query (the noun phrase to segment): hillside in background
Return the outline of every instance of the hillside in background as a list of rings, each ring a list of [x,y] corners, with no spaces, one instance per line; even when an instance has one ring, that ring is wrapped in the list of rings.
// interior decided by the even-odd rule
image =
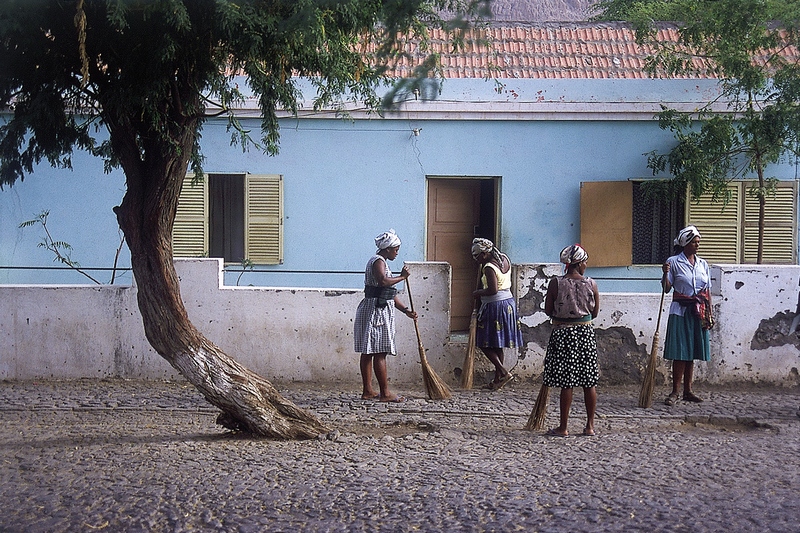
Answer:
[[[566,22],[585,21],[595,14],[590,8],[598,0],[492,0],[492,9],[495,21],[504,22]]]

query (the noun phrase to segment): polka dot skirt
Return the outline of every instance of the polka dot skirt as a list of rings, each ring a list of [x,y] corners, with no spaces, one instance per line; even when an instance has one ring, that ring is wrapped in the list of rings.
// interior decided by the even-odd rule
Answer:
[[[544,371],[543,382],[545,386],[563,388],[581,387],[586,388],[596,386],[599,378],[599,368],[597,358],[597,347],[594,329],[590,324],[564,327],[555,327],[551,333],[544,362]]]

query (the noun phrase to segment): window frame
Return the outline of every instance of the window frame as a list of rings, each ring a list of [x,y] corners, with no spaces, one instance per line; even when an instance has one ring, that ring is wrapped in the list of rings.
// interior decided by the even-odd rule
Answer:
[[[753,184],[753,180],[735,180],[730,183],[733,198],[723,210],[721,202],[711,202],[711,193],[706,193],[697,201],[691,200],[688,190],[684,206],[684,225],[693,224],[699,227],[703,240],[700,255],[712,263],[754,264],[757,247],[758,201],[746,193]],[[634,266],[632,248],[633,222],[633,180],[582,182],[580,193],[580,241],[590,254],[592,267],[623,267]],[[797,249],[798,185],[796,181],[778,181],[776,196],[768,196],[766,206],[764,252],[762,262],[766,264],[797,264]]]
[[[241,173],[237,172],[213,172],[206,175],[224,175],[234,177],[240,176],[244,181],[244,205],[242,209],[244,220],[244,260],[256,264],[271,265],[284,263],[283,245],[284,197],[282,175]],[[193,174],[186,174],[180,195],[173,230],[173,257],[209,257],[209,242],[210,222],[213,215],[209,208],[209,178],[195,179]],[[238,264],[239,262],[226,261],[226,264]]]

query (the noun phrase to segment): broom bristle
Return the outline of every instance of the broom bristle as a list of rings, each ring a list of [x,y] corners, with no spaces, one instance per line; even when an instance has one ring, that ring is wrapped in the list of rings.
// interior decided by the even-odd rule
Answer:
[[[433,400],[438,400],[451,398],[452,394],[448,385],[440,378],[429,364],[424,352],[424,348],[420,344],[419,348],[420,352],[420,358],[423,374],[423,379],[428,397]]]
[[[435,372],[429,365],[422,342],[417,319],[414,319],[414,326],[417,339],[421,366],[422,366],[423,380],[428,397],[433,400],[447,399],[452,396],[450,389],[447,385]],[[406,278],[406,286],[408,293],[410,307],[413,313],[414,308],[410,284]]]
[[[462,370],[460,385],[462,389],[469,390],[473,388],[474,374],[474,350],[471,354],[469,349],[465,357]]]
[[[546,416],[547,405],[549,398],[549,389],[546,385],[542,384],[533,409],[530,415],[527,423],[523,428],[527,430],[538,430],[543,429]]]
[[[659,345],[659,329],[663,308],[665,293],[662,289],[655,332],[653,338],[653,342],[648,363],[643,379],[638,401],[639,408],[650,408],[652,404],[652,397],[654,388],[655,374],[657,364]]]
[[[637,405],[641,408],[650,408],[652,404],[652,398],[654,389],[655,373],[657,362],[658,350],[659,346],[658,331],[653,339],[653,343],[647,367],[645,371]]]
[[[467,350],[462,367],[462,371],[460,385],[462,389],[470,390],[473,386],[475,352],[476,336],[476,313],[474,310],[473,312],[470,323],[469,337]]]

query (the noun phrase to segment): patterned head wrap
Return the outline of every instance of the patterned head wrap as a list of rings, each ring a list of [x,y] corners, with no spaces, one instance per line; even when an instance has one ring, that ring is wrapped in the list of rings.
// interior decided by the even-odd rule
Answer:
[[[493,250],[494,246],[491,240],[483,238],[475,238],[472,242],[471,252],[474,258],[481,253],[485,252],[489,253]]]
[[[393,247],[400,246],[401,242],[399,238],[396,234],[394,229],[389,230],[375,237],[375,243],[378,249],[378,251]]]
[[[482,252],[489,253],[495,260],[500,261],[501,253],[494,245],[492,241],[484,238],[475,238],[472,243],[471,252],[474,259]]]
[[[689,243],[696,237],[701,237],[701,236],[697,228],[693,225],[689,225],[682,229],[674,240],[674,245],[684,247]]]
[[[567,266],[580,263],[584,261],[588,260],[588,253],[578,244],[573,244],[563,249],[560,254],[560,261]]]

